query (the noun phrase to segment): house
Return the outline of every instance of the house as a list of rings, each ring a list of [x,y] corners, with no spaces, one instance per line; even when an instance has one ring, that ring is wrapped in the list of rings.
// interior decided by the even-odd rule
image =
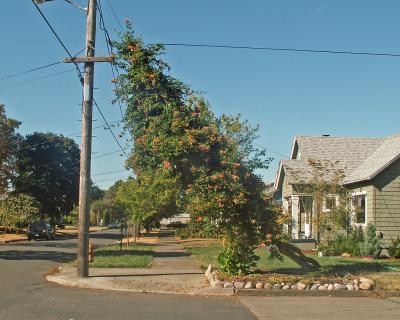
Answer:
[[[351,196],[350,203],[351,213],[358,212],[350,216],[352,225],[365,228],[368,223],[374,224],[381,239],[381,245],[385,248],[390,244],[390,240],[400,234],[400,134],[383,138],[364,138],[320,136],[298,136],[294,138],[290,159],[281,161],[279,166],[274,185],[274,198],[282,202],[283,208],[291,218],[292,222],[289,227],[289,231],[294,239],[314,238],[311,215],[315,207],[315,201],[310,195],[302,192],[301,185],[307,185],[313,177],[314,169],[311,161],[335,163],[335,167],[326,168],[323,179],[328,179],[339,170],[342,174],[341,185],[346,188]],[[332,199],[326,198],[323,202],[322,210],[328,211],[331,204]],[[333,201],[337,199],[332,195]]]

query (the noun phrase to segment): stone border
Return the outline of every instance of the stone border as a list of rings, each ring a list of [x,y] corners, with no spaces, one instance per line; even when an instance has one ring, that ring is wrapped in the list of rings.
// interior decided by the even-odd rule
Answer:
[[[378,295],[378,291],[373,291],[375,287],[375,282],[371,279],[363,277],[355,278],[354,280],[345,282],[333,281],[325,283],[317,282],[310,284],[305,284],[300,281],[296,283],[265,283],[260,281],[256,282],[248,281],[247,282],[241,281],[223,281],[219,279],[217,273],[213,270],[210,264],[205,272],[205,276],[209,283],[211,288],[217,289],[226,288],[230,288],[240,295],[257,295],[266,296],[270,295],[277,296],[296,296],[300,295],[317,296],[325,296],[329,295],[340,296],[365,296]],[[260,294],[253,294],[259,290]],[[244,294],[245,291],[249,291],[249,294]]]

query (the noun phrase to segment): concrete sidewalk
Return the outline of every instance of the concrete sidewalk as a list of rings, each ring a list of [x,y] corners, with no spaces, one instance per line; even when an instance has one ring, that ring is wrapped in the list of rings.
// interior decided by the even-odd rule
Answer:
[[[158,235],[159,238],[153,250],[154,256],[151,268],[91,268],[89,278],[82,279],[76,278],[76,268],[69,266],[63,266],[61,272],[46,276],[48,281],[54,282],[63,285],[95,289],[139,292],[189,294],[221,294],[216,291],[211,292],[202,271],[185,251],[183,247],[176,242],[172,232],[162,229]],[[223,290],[223,294],[228,293]]]

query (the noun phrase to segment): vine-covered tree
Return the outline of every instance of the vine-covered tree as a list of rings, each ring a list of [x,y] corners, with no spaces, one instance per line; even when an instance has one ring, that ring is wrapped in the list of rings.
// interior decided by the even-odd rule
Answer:
[[[78,202],[79,178],[79,162],[80,152],[79,148],[74,141],[61,135],[57,135],[52,133],[39,133],[37,132],[26,136],[22,142],[18,154],[16,167],[18,176],[15,180],[15,193],[23,193],[28,194],[35,198],[40,204],[40,210],[42,217],[48,217],[53,224],[64,215],[68,214]]]
[[[122,36],[122,41],[114,45],[118,48],[117,65],[123,72],[118,80],[117,96],[127,103],[126,120],[126,127],[133,137],[135,145],[128,163],[137,175],[138,181],[149,172],[165,171],[171,179],[176,178],[176,196],[171,198],[177,202],[176,208],[177,212],[188,212],[195,218],[208,218],[213,227],[218,228],[225,235],[224,248],[219,260],[221,270],[230,273],[246,273],[254,263],[253,249],[266,234],[274,232],[273,214],[264,195],[264,185],[260,177],[254,173],[256,169],[267,168],[270,159],[265,158],[265,151],[257,149],[253,143],[257,131],[239,117],[223,116],[218,118],[211,112],[209,104],[201,97],[193,94],[189,86],[174,78],[168,73],[169,67],[160,57],[164,49],[163,45],[145,45],[141,39],[135,36],[128,22],[128,29]],[[143,189],[147,183],[143,180]]]
[[[0,103],[0,195],[6,192],[10,183],[11,179],[15,176],[15,167],[16,155],[19,139],[19,135],[14,131],[19,127],[20,123],[16,119],[7,118],[5,111],[5,106]]]
[[[5,228],[5,233],[8,230],[12,230],[21,231],[23,228],[28,226],[31,221],[39,219],[39,203],[35,199],[28,195],[24,194],[19,194],[15,195],[11,195],[6,198],[0,202],[0,222]]]

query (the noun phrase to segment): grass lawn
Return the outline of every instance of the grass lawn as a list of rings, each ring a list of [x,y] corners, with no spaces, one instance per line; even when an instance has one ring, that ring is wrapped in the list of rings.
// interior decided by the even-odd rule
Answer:
[[[368,261],[364,261],[356,258],[324,257],[310,256],[318,261],[322,268],[317,275],[329,276],[330,275],[344,275],[348,273],[355,275],[372,273],[377,272],[387,272],[396,271],[400,272],[400,260],[387,260],[387,259]],[[269,259],[269,252],[265,249],[256,249],[254,253],[261,258],[257,262],[256,270],[262,272],[300,275],[307,275],[295,262],[285,256],[283,261]],[[217,266],[217,258],[222,249],[221,243],[208,243],[205,247],[198,243],[192,243],[188,242],[183,244],[187,250],[200,265],[205,269],[210,263],[214,266]],[[314,276],[317,274],[313,273],[308,276]]]
[[[114,245],[110,246],[102,247],[99,249],[95,250],[94,258],[94,262],[90,263],[90,267],[107,268],[145,268],[150,266],[153,259],[153,253],[151,245],[130,245],[129,247],[123,246],[121,252],[119,249],[119,245]]]

